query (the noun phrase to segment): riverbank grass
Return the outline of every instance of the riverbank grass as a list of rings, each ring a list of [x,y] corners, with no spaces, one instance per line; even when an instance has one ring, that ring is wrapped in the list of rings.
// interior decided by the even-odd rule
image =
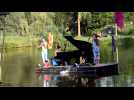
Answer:
[[[38,43],[39,38],[35,37],[31,37],[21,36],[6,36],[5,41],[5,47],[8,48],[14,48],[27,47],[36,46]]]
[[[35,36],[29,37],[31,36],[6,36],[5,39],[5,47],[8,48],[15,48],[28,47],[37,46],[39,43],[39,37]],[[69,48],[74,49],[72,48],[77,49],[75,48],[74,47],[74,46],[62,36],[60,35],[56,36],[54,36],[54,41],[53,45],[55,49],[57,43],[59,42],[63,48],[64,46],[64,44],[67,43],[67,48]],[[92,42],[92,38],[90,36],[90,38],[87,36],[81,36],[78,38],[77,36],[73,38],[77,39],[75,40],[80,40],[90,42],[90,43]],[[103,45],[107,45],[107,44],[111,43],[111,37],[109,36],[107,37],[105,37],[101,38],[101,43],[103,43]],[[118,36],[118,38],[122,38],[124,36]],[[125,35],[124,37],[126,37]]]

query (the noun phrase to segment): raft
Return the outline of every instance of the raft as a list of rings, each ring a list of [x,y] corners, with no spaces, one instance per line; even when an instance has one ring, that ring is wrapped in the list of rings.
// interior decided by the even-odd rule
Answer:
[[[98,77],[104,76],[115,75],[119,74],[118,64],[116,63],[110,63],[112,64],[107,64],[91,65],[80,65],[76,66],[72,65],[64,66],[52,66],[48,68],[45,68],[41,67],[43,68],[38,68],[36,69],[36,73],[45,74],[60,74],[62,72],[67,71],[69,75],[70,74],[79,74],[90,75]]]

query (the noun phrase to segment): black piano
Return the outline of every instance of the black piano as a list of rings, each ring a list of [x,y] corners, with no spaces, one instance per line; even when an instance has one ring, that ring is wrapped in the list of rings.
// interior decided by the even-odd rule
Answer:
[[[86,58],[86,63],[90,63],[93,64],[93,55],[92,48],[92,44],[85,41],[77,40],[76,40],[71,36],[64,36],[66,39],[76,47],[79,49],[77,50],[67,52],[63,52],[57,53],[57,57],[56,55],[55,59],[59,59],[64,62],[66,62],[70,65],[75,64],[73,63],[78,63],[79,65],[80,61],[80,56],[83,55],[84,55],[85,60]]]

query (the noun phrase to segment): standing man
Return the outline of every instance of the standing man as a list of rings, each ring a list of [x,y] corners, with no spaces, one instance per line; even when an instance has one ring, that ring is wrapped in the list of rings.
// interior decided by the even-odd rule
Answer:
[[[99,38],[101,37],[101,33],[99,32],[95,32],[97,33],[93,33],[93,37],[92,41],[93,45],[92,48],[93,46],[93,52],[94,60],[94,64],[99,64],[100,60],[100,42]]]

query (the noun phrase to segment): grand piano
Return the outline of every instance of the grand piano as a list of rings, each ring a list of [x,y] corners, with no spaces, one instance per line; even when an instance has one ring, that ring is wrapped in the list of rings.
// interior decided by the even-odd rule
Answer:
[[[76,47],[79,49],[77,50],[75,50],[67,52],[61,52],[57,53],[57,57],[56,55],[55,59],[59,59],[64,62],[67,62],[67,64],[71,65],[75,63],[78,63],[79,65],[80,61],[80,56],[83,55],[86,60],[86,63],[90,63],[93,64],[93,55],[92,48],[92,44],[85,41],[77,40],[76,40],[71,36],[64,36],[66,39]]]

